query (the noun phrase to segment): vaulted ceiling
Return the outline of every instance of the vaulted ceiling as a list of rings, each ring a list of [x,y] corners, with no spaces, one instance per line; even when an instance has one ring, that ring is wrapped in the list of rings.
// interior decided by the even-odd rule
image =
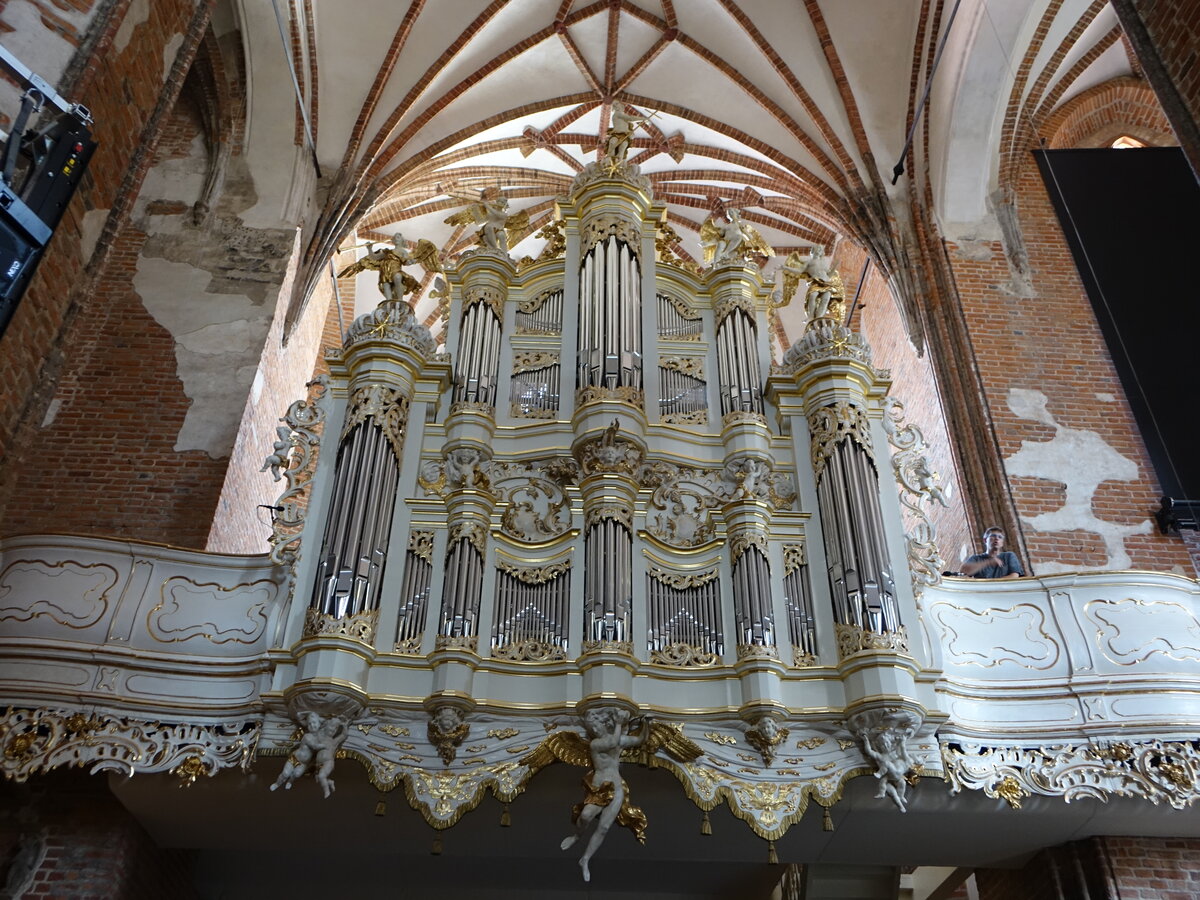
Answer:
[[[470,245],[472,234],[442,222],[480,189],[501,187],[515,210],[530,210],[531,231],[512,253],[535,255],[542,241],[535,236],[578,171],[596,156],[615,98],[655,116],[634,140],[629,159],[649,175],[688,256],[699,257],[698,226],[715,209],[737,206],[779,252],[845,237],[870,248],[885,270],[896,262],[910,196],[931,196],[939,219],[966,224],[986,216],[986,198],[999,181],[1004,154],[1027,138],[1028,124],[1097,82],[1132,71],[1111,10],[1103,0],[571,0],[342,0],[277,2],[279,21],[266,9],[242,5],[241,22],[251,65],[251,136],[272,130],[292,143],[304,141],[305,117],[321,172],[320,205],[306,222],[307,262],[315,273],[339,245],[403,232],[408,239],[431,238],[448,257]],[[949,33],[924,116],[915,117],[943,35]],[[890,183],[914,118],[918,124],[905,175]],[[259,144],[259,166],[266,181],[288,174]],[[294,98],[280,31],[305,103],[303,117]],[[417,313],[432,316],[435,303],[423,297]]]

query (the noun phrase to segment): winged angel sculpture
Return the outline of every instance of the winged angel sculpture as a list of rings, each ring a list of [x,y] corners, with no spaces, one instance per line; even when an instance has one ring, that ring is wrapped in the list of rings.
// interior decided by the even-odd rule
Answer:
[[[627,710],[615,707],[589,709],[583,716],[587,739],[573,731],[556,732],[548,737],[533,751],[520,760],[533,773],[558,760],[591,769],[583,780],[585,799],[574,806],[571,816],[577,830],[562,841],[561,848],[565,850],[574,845],[596,824],[579,862],[585,882],[590,880],[589,863],[614,821],[631,829],[639,842],[644,843],[647,820],[642,810],[630,803],[628,787],[619,772],[620,761],[646,763],[661,750],[680,762],[691,762],[703,754],[700,747],[685,737],[677,728],[642,717],[632,718]]]
[[[700,230],[700,237],[706,265],[713,267],[731,263],[735,264],[752,257],[759,256],[770,257],[774,255],[774,250],[751,224],[742,220],[740,210],[731,207],[721,216],[714,216],[705,221]]]
[[[481,191],[478,201],[471,201],[471,205],[445,219],[446,224],[461,226],[480,224],[478,239],[481,247],[506,254],[512,241],[529,228],[528,210],[510,215],[508,211],[508,199],[496,191]]]
[[[825,318],[831,318],[840,322],[845,318],[845,292],[840,273],[832,265],[831,259],[825,255],[823,246],[815,245],[806,256],[795,250],[787,257],[781,270],[783,274],[782,298],[786,301],[790,300],[801,280],[808,281],[805,303],[806,312],[810,322]]]
[[[367,242],[367,255],[344,269],[338,274],[339,278],[354,275],[366,270],[377,271],[379,288],[386,301],[400,300],[405,296],[420,290],[420,282],[403,271],[404,266],[420,263],[428,273],[442,272],[436,245],[425,239],[420,239],[414,250],[409,251],[402,234],[398,233],[392,239],[392,247],[375,248],[375,242]]]

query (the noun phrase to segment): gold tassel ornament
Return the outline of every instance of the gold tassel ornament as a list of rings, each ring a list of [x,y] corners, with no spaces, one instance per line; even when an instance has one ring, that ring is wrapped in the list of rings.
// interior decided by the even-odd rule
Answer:
[[[829,807],[823,807],[823,830],[827,832],[835,831]]]
[[[777,865],[779,862],[774,841],[768,841],[768,864]]]
[[[499,823],[501,827],[511,827],[511,818],[509,806],[508,804],[503,804],[502,811]]]
[[[434,837],[431,849],[431,855],[437,856],[442,854],[443,848],[443,843],[440,836],[436,836]]]
[[[374,815],[378,817],[383,817],[386,813],[386,802],[384,799],[380,799],[377,803],[375,808]]]
[[[712,835],[712,828],[709,813],[706,809],[703,814],[700,831],[701,835]]]

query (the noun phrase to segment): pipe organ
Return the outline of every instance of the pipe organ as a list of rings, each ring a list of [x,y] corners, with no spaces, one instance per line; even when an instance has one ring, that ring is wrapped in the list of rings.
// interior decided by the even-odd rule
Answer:
[[[892,558],[905,558],[896,481],[874,449],[888,446],[881,419],[889,383],[873,366],[863,338],[830,319],[817,320],[776,363],[767,345],[771,285],[752,261],[726,258],[707,271],[681,266],[654,240],[663,215],[643,177],[619,166],[585,171],[556,211],[564,241],[518,266],[505,252],[482,246],[464,254],[446,272],[450,293],[445,355],[402,302],[388,301],[353,325],[345,348],[332,360],[326,444],[337,434],[337,452],[321,458],[311,487],[310,516],[296,572],[311,601],[303,634],[325,643],[305,645],[297,671],[315,685],[352,681],[391,656],[410,681],[387,688],[397,697],[421,690],[425,707],[471,712],[483,677],[491,703],[558,705],[612,701],[634,708],[722,708],[752,724],[809,702],[800,693],[832,678],[841,701],[867,711],[885,700],[911,708],[922,645],[912,645],[902,622],[917,619],[910,580],[893,576]],[[355,643],[372,645],[355,665],[334,661]],[[679,679],[671,671],[704,668],[704,679]],[[655,361],[656,376],[643,385],[643,356]],[[401,670],[371,674],[382,686]],[[540,688],[515,675],[543,674]]]

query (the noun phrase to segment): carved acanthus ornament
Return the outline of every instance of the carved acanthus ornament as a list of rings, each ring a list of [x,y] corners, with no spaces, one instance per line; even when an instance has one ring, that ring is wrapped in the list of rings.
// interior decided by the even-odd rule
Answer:
[[[792,666],[798,668],[804,668],[818,665],[819,661],[816,655],[797,648],[793,648],[793,657]]]
[[[581,656],[597,653],[607,653],[624,655],[629,657],[633,657],[633,646],[631,641],[609,640],[589,640],[582,641],[581,648]]]
[[[526,584],[543,584],[559,577],[571,569],[571,560],[567,559],[556,563],[540,567],[525,567],[512,564],[503,559],[497,559],[496,564],[498,570]]]
[[[778,649],[773,645],[751,644],[738,644],[736,647],[736,657],[738,661],[758,659],[769,660],[779,660]]]
[[[557,644],[550,642],[531,639],[526,639],[495,647],[492,651],[493,658],[522,662],[548,662],[566,660],[566,654],[563,648]]]
[[[709,419],[707,408],[684,413],[669,413],[662,416],[661,420],[663,424],[686,425],[708,425]]]
[[[486,305],[499,320],[503,320],[503,305],[504,299],[502,295],[496,288],[486,285],[472,285],[463,291],[463,311],[464,317],[472,306],[479,302]]]
[[[649,502],[646,522],[647,532],[659,541],[672,546],[687,548],[711,542],[717,536],[711,510],[720,506],[719,485],[715,471],[680,467],[662,460],[644,464],[638,471],[637,476],[641,486],[654,489]]]
[[[576,462],[569,460],[551,460],[527,464],[517,463],[493,464],[491,471],[493,492],[500,501],[509,504],[501,518],[502,532],[517,540],[527,542],[542,542],[565,533],[571,526],[570,500],[566,492],[566,486],[575,480],[577,473]]]
[[[619,423],[616,419],[604,432],[601,437],[589,441],[581,445],[577,451],[577,458],[584,475],[588,476],[599,473],[618,473],[632,476],[641,464],[644,452],[639,446],[632,442],[618,437]]]
[[[313,608],[306,609],[303,631],[304,637],[342,637],[372,645],[375,636],[379,614],[379,609],[367,610],[341,619]]]
[[[724,415],[722,419],[722,425],[724,430],[732,426],[742,424],[749,424],[766,426],[766,418],[764,414],[751,411],[735,410]]]
[[[641,229],[639,224],[626,217],[609,213],[590,218],[581,225],[581,256],[586,255],[597,243],[601,243],[611,235],[615,236],[629,246],[630,252],[640,260],[641,244]]]
[[[807,564],[806,548],[804,544],[786,544],[782,547],[784,566],[784,572],[785,576],[791,574],[801,567]]]
[[[452,404],[449,411],[450,417],[460,413],[468,412],[481,414],[490,418],[494,416],[494,407],[488,403],[477,401],[459,401]]]
[[[517,263],[518,271],[522,271],[538,262],[560,258],[564,255],[566,247],[566,241],[564,229],[565,222],[559,218],[544,225],[535,236],[547,241],[536,258],[525,256]]]
[[[769,552],[769,540],[767,534],[761,531],[753,530],[745,530],[732,535],[728,542],[731,560],[731,564],[736,565],[744,553],[751,547],[755,547],[766,557]]]
[[[432,562],[432,558],[435,536],[433,532],[415,530],[410,532],[407,551],[417,557],[427,562]]]
[[[846,439],[854,440],[874,461],[874,454],[866,412],[860,406],[844,401],[838,401],[834,404],[817,409],[807,417],[811,435],[811,460],[818,484],[827,462],[837,444]]]
[[[1200,742],[1152,740],[1117,742],[1107,746],[1062,744],[1027,747],[949,743],[942,745],[942,759],[952,794],[966,789],[983,791],[987,796],[1004,798],[1013,808],[1019,808],[1021,798],[1033,795],[1061,797],[1068,802],[1082,798],[1105,800],[1112,796],[1137,797],[1157,805],[1163,801],[1180,811],[1194,804],[1200,796]]]
[[[701,380],[705,377],[704,373],[705,361],[704,357],[690,357],[668,356],[660,358],[659,363],[661,368],[680,373],[689,377]]]
[[[736,310],[740,310],[753,320],[756,312],[753,298],[739,293],[739,295],[721,297],[715,307],[715,321],[718,329],[726,317]]]
[[[545,368],[559,364],[559,353],[555,351],[516,351],[513,357],[512,374],[514,375]]]
[[[644,393],[641,389],[627,386],[621,386],[614,388],[610,388],[599,386],[588,386],[576,390],[575,405],[578,410],[591,403],[606,401],[624,403],[640,408],[644,406]]]
[[[401,459],[408,414],[409,401],[400,390],[392,389],[383,384],[373,383],[357,388],[351,397],[345,423],[340,438],[343,442],[352,430],[370,418],[380,427],[394,454],[398,465]]]
[[[908,743],[916,734],[921,724],[920,719],[909,709],[894,707],[860,711],[847,718],[847,726],[861,743],[864,754],[875,766],[875,777],[880,783],[875,799],[891,798],[903,813],[906,809],[908,787],[916,783],[916,762],[909,750]]]
[[[656,664],[680,668],[710,668],[721,664],[721,657],[717,654],[689,644],[680,642],[672,644],[659,650],[651,650],[650,661]]]
[[[680,236],[666,220],[656,223],[655,247],[656,259],[665,262],[678,264],[684,260],[675,250],[680,241]]]
[[[449,544],[453,545],[461,540],[466,539],[476,551],[483,555],[486,551],[488,531],[483,525],[474,521],[460,521],[451,526],[449,530]]]
[[[348,349],[360,343],[379,340],[391,341],[414,350],[425,360],[431,359],[436,350],[436,344],[428,328],[418,321],[410,305],[403,300],[382,302],[373,310],[359,317],[349,326],[344,346]]]
[[[719,569],[688,573],[667,571],[657,566],[651,565],[648,569],[648,576],[663,585],[676,590],[686,590],[699,587],[710,582],[719,577]]]
[[[909,647],[906,626],[900,626],[897,631],[880,633],[862,629],[858,625],[835,623],[835,632],[839,658],[843,660],[865,651],[888,651],[908,655]]]
[[[435,642],[435,650],[465,650],[473,653],[477,651],[478,639],[477,635],[437,635]]]
[[[253,756],[261,728],[260,718],[232,723],[207,725],[148,722],[120,716],[55,709],[9,709],[0,716],[0,773],[15,782],[23,782],[32,776],[63,767],[83,767],[91,774],[106,772],[127,775],[175,772],[187,786],[199,775],[214,776],[219,770],[239,767],[246,770]]]
[[[591,162],[574,177],[568,194],[573,196],[580,190],[590,184],[604,180],[619,180],[630,184],[642,192],[652,201],[653,197],[653,188],[649,178],[641,173],[640,167],[623,160],[615,160],[610,157],[603,160]]]
[[[784,353],[782,371],[786,373],[796,373],[811,363],[828,360],[850,359],[872,368],[872,350],[863,335],[829,319],[819,319]],[[878,370],[877,375],[883,376],[883,372]]]
[[[326,413],[321,403],[328,384],[327,376],[321,376],[306,385],[313,391],[308,399],[294,401],[280,420],[285,424],[277,428],[277,437],[272,454],[265,461],[263,470],[270,469],[278,482],[281,476],[287,485],[276,501],[272,527],[270,558],[273,563],[291,568],[297,559],[301,543],[301,536],[307,513],[307,503],[302,501],[313,476],[320,443],[319,431]]]
[[[537,312],[549,300],[556,300],[561,306],[563,291],[561,287],[558,287],[542,291],[534,297],[530,299],[519,301],[517,305],[519,312],[526,315],[531,315]],[[517,334],[543,335],[558,334],[558,330],[539,330],[518,324],[516,330]]]
[[[589,529],[600,522],[610,519],[617,521],[627,529],[632,530],[633,512],[628,506],[615,502],[613,503],[602,503],[588,507],[585,511],[585,529]]]
[[[936,545],[936,528],[924,510],[925,502],[937,501],[948,508],[948,498],[938,482],[938,474],[931,469],[927,454],[928,446],[918,426],[903,424],[903,404],[894,398],[885,396],[883,425],[890,444],[896,451],[892,456],[893,472],[903,489],[900,496],[908,527],[905,536],[910,569],[915,586],[938,584],[946,564]]]
[[[515,403],[510,403],[509,412],[510,417],[517,418],[545,420],[552,420],[557,418],[557,409],[530,407],[523,404]]]

